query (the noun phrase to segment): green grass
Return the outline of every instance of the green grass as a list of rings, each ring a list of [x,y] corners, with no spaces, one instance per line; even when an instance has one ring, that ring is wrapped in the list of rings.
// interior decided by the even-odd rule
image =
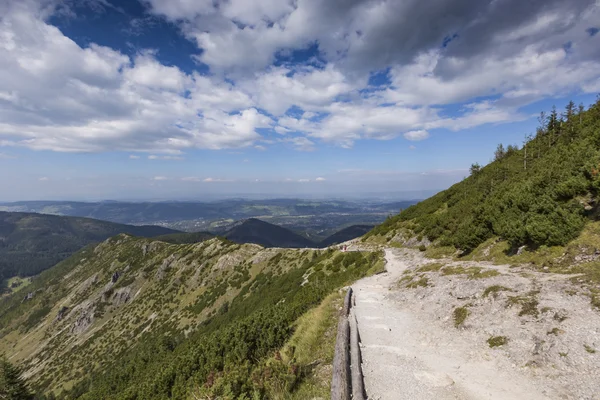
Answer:
[[[470,312],[467,307],[458,307],[454,309],[453,314],[454,325],[457,329],[458,328],[463,325],[463,324],[467,318],[469,316]]]
[[[29,286],[31,283],[31,278],[12,277],[5,281],[5,287],[12,293],[16,292],[20,290],[25,287]]]
[[[487,341],[488,344],[490,348],[498,347],[501,346],[505,345],[508,341],[507,337],[503,336],[491,336]]]
[[[547,332],[547,335],[553,335],[557,336],[564,331],[556,327],[551,330]]]
[[[421,277],[420,279],[413,281],[406,285],[406,288],[415,289],[419,287],[428,287],[429,285],[429,281],[427,277]]]
[[[531,291],[524,295],[520,296],[509,296],[507,305],[511,306],[516,305],[520,305],[521,309],[518,315],[523,316],[530,315],[528,316],[539,317],[539,310],[538,308],[539,302],[537,298],[539,291]]]
[[[434,272],[438,271],[445,266],[441,263],[431,263],[429,264],[424,265],[416,270],[418,271],[416,272]]]
[[[494,277],[500,275],[498,271],[491,269],[486,270],[480,267],[474,267],[452,266],[447,266],[441,269],[442,275],[465,275],[469,279],[484,279]]]
[[[597,353],[596,352],[596,350],[592,347],[587,344],[584,344],[584,347],[587,352],[591,354]]]
[[[499,292],[504,291],[508,291],[512,292],[513,290],[509,288],[499,285],[494,285],[487,287],[484,291],[482,296],[485,298],[491,295],[495,298],[496,298]]]

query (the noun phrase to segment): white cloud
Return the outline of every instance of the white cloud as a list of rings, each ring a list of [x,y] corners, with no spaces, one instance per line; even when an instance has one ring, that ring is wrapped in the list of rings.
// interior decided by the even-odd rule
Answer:
[[[182,160],[185,158],[178,156],[172,156],[166,155],[162,156],[156,155],[149,155],[148,158],[150,160]]]
[[[51,180],[47,177],[41,177],[37,180],[42,181],[48,181]]]
[[[326,181],[326,179],[322,177],[317,177],[315,180],[315,181],[320,182]]]
[[[408,140],[414,141],[418,141],[426,139],[429,137],[429,133],[425,130],[415,130],[417,131],[412,131],[404,133],[403,136]]]
[[[411,150],[415,150],[416,148],[416,146],[412,145],[410,145],[409,148]]]
[[[0,159],[15,159],[16,157],[12,155],[0,152]]]
[[[168,178],[164,176],[156,176],[152,179],[156,181],[161,181],[168,180]]]
[[[233,182],[231,181],[233,180],[208,177],[203,180],[203,182],[209,183],[216,182]]]
[[[303,183],[311,182],[310,181],[310,179],[302,178],[304,179],[298,179],[298,182]]]
[[[190,182],[201,182],[202,180],[201,178],[195,177],[191,176],[193,177],[183,177],[182,176],[181,181]]]
[[[140,159],[140,156],[138,155],[129,155],[129,158],[132,159]]]
[[[83,48],[47,22],[54,2],[18,1],[0,3],[0,136],[4,145],[68,152],[126,151],[151,153],[149,160],[178,160],[186,149],[232,149],[250,147],[263,151],[270,143],[260,129],[272,129],[283,137],[279,141],[302,151],[315,150],[321,141],[349,148],[359,139],[388,140],[404,136],[408,140],[425,140],[433,129],[457,130],[523,119],[520,107],[544,98],[600,90],[600,48],[585,30],[600,20],[598,0],[548,0],[544,2],[443,0],[432,6],[416,1],[230,0],[222,3],[209,0],[145,0],[151,14],[162,15],[202,48],[197,60],[208,65],[210,74],[187,73],[176,66],[161,65],[154,51],[141,49],[132,58],[112,48],[93,44]],[[312,59],[300,66],[284,57],[310,46],[319,46]],[[369,73],[387,70],[390,83],[377,88],[368,86]],[[447,116],[444,106],[459,104],[459,111]]]

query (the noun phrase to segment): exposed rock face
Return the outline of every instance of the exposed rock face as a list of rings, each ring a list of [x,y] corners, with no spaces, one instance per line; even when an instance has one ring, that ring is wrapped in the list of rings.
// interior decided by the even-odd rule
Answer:
[[[156,278],[161,281],[164,277],[166,273],[166,271],[171,265],[178,257],[176,254],[172,254],[172,255],[163,260],[163,262],[156,272]]]
[[[68,314],[69,308],[65,306],[61,307],[57,314],[56,321],[60,321]]]
[[[82,310],[73,325],[71,329],[71,333],[76,334],[80,334],[86,331],[92,324],[94,320],[94,307],[90,305]]]
[[[115,291],[111,298],[111,301],[114,306],[118,306],[128,303],[131,298],[131,288],[127,287],[123,288],[120,288],[116,290]]]
[[[34,292],[30,292],[25,296],[24,297],[23,302],[26,301],[31,300],[34,296]]]
[[[111,279],[112,283],[116,283],[120,276],[120,275],[119,271],[115,271],[113,274]]]

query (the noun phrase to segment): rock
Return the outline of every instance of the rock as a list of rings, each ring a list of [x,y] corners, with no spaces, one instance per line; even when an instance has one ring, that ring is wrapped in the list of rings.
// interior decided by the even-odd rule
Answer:
[[[113,305],[115,306],[119,306],[125,304],[130,301],[131,295],[131,288],[127,287],[123,288],[121,288],[116,290],[112,296],[111,300]]]
[[[65,306],[64,306],[59,309],[56,319],[56,321],[61,321],[67,314],[69,310],[69,308]]]
[[[119,271],[115,271],[113,274],[111,279],[112,283],[116,283],[120,276],[120,275]]]
[[[94,320],[94,308],[91,306],[86,307],[88,308],[83,309],[77,318],[73,325],[71,329],[71,333],[76,334],[80,334],[86,331],[92,324]]]
[[[524,244],[522,247],[521,245],[518,249],[516,254],[519,255],[521,255],[526,248],[526,247]]]

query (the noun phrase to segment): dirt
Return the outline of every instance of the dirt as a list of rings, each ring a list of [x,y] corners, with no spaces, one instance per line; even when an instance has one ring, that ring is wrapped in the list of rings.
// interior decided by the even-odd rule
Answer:
[[[417,272],[418,267],[440,261],[425,259],[420,252],[407,249],[386,249],[387,272],[358,281],[353,287],[355,292],[355,308],[362,345],[363,369],[366,391],[369,399],[583,399],[600,399],[600,312],[592,307],[585,292],[571,283],[568,276],[536,272],[504,265],[452,262],[452,266],[478,266],[499,271],[500,275],[482,279],[469,279],[469,275],[443,275],[443,271]],[[427,286],[406,287],[398,282],[406,275],[414,275],[417,279],[427,277]],[[465,321],[456,328],[453,313],[460,306],[469,310]],[[504,288],[484,295],[485,289],[495,285]],[[493,344],[506,343],[491,348],[488,340]]]

